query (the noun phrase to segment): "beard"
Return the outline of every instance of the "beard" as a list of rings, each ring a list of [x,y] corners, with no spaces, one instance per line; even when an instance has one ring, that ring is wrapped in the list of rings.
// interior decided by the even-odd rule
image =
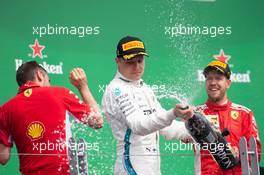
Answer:
[[[215,94],[211,92],[208,92],[207,90],[208,98],[209,100],[214,103],[218,103],[223,101],[224,99],[225,101],[226,94],[224,90],[220,90],[220,92],[218,92]]]

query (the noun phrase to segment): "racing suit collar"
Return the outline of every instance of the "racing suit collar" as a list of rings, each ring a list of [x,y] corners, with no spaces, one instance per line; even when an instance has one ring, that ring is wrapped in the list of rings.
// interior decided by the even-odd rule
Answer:
[[[143,80],[142,79],[138,80],[131,80],[125,77],[118,71],[117,70],[116,77],[117,78],[125,82],[130,83],[136,85],[141,85],[139,86],[143,85]]]
[[[208,100],[207,100],[206,104],[209,108],[214,110],[218,110],[223,111],[221,110],[226,110],[231,106],[232,102],[228,100],[226,104],[222,105],[219,105],[212,102]]]
[[[19,87],[18,94],[26,90],[27,89],[35,87],[41,87],[39,85],[31,81],[28,81],[28,82]]]

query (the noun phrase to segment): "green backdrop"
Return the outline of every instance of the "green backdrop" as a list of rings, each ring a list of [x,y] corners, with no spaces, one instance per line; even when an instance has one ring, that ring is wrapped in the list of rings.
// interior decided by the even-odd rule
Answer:
[[[124,36],[131,35],[140,37],[145,43],[149,56],[146,60],[146,69],[143,79],[151,85],[158,96],[161,103],[167,110],[172,107],[181,99],[187,99],[189,103],[196,105],[201,104],[206,101],[206,96],[201,71],[208,62],[223,49],[226,54],[231,56],[229,63],[234,74],[232,87],[229,91],[229,96],[234,102],[245,105],[254,111],[261,139],[263,140],[264,130],[263,114],[264,84],[263,71],[264,46],[263,42],[264,36],[264,1],[260,0],[245,1],[235,0],[165,0],[161,1],[141,0],[114,0],[64,1],[60,0],[54,1],[17,1],[13,0],[7,1],[2,0],[0,4],[0,72],[1,76],[0,99],[0,106],[17,93],[18,86],[15,81],[16,66],[20,63],[29,60],[36,60],[49,69],[52,85],[65,86],[77,92],[70,84],[68,80],[68,73],[74,67],[83,67],[87,74],[90,87],[97,101],[101,103],[104,88],[114,76],[116,71],[115,59],[115,51],[118,40]],[[90,175],[104,175],[113,174],[115,155],[115,143],[109,126],[105,120],[104,128],[97,131],[73,123],[73,130],[75,138],[84,137],[90,146],[88,151],[89,171]],[[176,150],[176,141],[165,141],[162,137],[160,142],[161,156],[161,165],[162,173],[166,175],[177,174],[193,174],[194,165],[193,160],[193,151]],[[12,149],[11,161],[5,166],[0,166],[0,174],[19,174],[18,167],[19,165],[16,150]],[[34,45],[36,38],[40,45],[46,47],[38,55],[34,55],[30,45]],[[263,155],[261,165],[264,166]]]

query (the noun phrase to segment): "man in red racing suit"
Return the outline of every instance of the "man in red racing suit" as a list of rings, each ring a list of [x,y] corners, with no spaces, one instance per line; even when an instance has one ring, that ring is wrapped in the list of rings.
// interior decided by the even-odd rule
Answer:
[[[91,107],[96,108],[96,103],[91,95],[87,86],[86,76],[83,70],[79,68],[73,70],[70,77],[71,83],[77,87],[83,98],[84,103],[71,91],[63,87],[51,87],[49,83],[47,72],[34,61],[23,63],[17,72],[17,80],[20,87],[17,95],[3,105],[0,109],[0,163],[5,165],[8,161],[10,156],[10,149],[15,142],[20,162],[20,172],[24,175],[66,175],[70,174],[69,169],[69,160],[67,154],[67,146],[68,140],[71,136],[69,117],[70,114],[82,122],[87,124],[93,128],[100,128],[102,124],[101,114],[91,115]]]
[[[226,138],[232,149],[235,150],[237,156],[239,156],[239,142],[240,138],[244,136],[248,142],[251,135],[256,139],[258,152],[258,158],[260,159],[261,150],[261,146],[255,119],[251,110],[245,107],[231,102],[227,97],[227,91],[231,84],[230,76],[231,72],[229,67],[227,63],[218,60],[214,60],[208,64],[208,66],[204,69],[204,73],[206,80],[206,90],[208,97],[207,102],[203,105],[197,107],[197,110],[201,112],[216,128],[222,132],[224,128],[228,129],[230,133]],[[241,163],[228,170],[221,169],[208,150],[201,149],[200,151],[196,150],[195,153],[195,174],[198,175],[200,174],[205,175],[242,175],[241,167]]]
[[[230,101],[223,105],[218,105],[208,101],[203,105],[199,106],[198,108],[207,118],[211,123],[221,131],[226,127],[231,133],[226,137],[227,141],[235,150],[239,150],[239,140],[243,135],[248,142],[250,136],[254,136],[256,138],[259,156],[260,159],[260,156],[261,147],[256,124],[252,111],[245,107],[240,105],[235,104]],[[194,153],[196,154],[195,161],[195,170],[196,174],[203,174],[201,175],[207,174],[214,175],[212,174],[223,175],[221,174],[230,175],[242,175],[241,169],[241,165],[239,164],[233,168],[229,170],[222,170],[207,150],[201,150]]]

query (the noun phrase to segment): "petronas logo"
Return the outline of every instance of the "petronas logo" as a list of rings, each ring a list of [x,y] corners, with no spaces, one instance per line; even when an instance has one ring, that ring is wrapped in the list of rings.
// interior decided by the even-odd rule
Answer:
[[[27,128],[27,136],[33,141],[37,140],[43,137],[44,131],[45,133],[45,128],[43,124],[41,122],[35,121],[31,123],[30,123]]]

